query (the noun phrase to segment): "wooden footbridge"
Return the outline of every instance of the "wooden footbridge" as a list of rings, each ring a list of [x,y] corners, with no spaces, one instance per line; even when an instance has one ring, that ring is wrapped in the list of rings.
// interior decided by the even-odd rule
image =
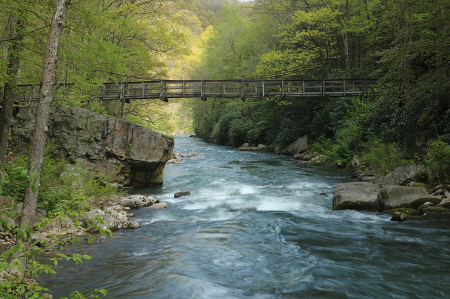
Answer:
[[[124,102],[142,99],[160,99],[166,102],[170,99],[181,98],[199,98],[203,100],[210,98],[238,98],[242,100],[249,98],[261,98],[265,97],[276,98],[311,97],[335,97],[358,96],[365,94],[375,94],[376,80],[362,79],[322,80],[243,80],[168,80],[133,82],[109,83],[104,84],[88,95],[94,98],[107,101],[112,100],[120,100]],[[38,97],[39,85],[18,85],[16,92],[16,100],[22,103],[36,101]],[[53,99],[63,97],[76,88],[73,84],[66,85],[60,84],[55,86]]]

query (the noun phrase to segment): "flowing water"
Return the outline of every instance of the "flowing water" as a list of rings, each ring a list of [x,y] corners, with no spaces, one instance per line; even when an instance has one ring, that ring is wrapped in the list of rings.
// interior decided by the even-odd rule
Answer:
[[[169,209],[155,210],[146,207],[134,211],[142,229],[115,232],[114,236],[92,246],[85,244],[70,246],[68,251],[86,253],[94,258],[79,267],[65,262],[56,267],[57,276],[43,277],[40,282],[52,290],[55,299],[76,290],[87,294],[96,288],[106,288],[109,292],[107,298],[380,298],[450,298],[450,222],[444,219],[402,222],[391,222],[389,216],[375,213],[351,211],[332,211],[332,191],[340,183],[349,182],[349,174],[335,169],[301,166],[292,158],[265,153],[241,152],[231,148],[208,144],[195,138],[177,136],[175,150],[184,153],[194,151],[205,154],[184,160],[181,164],[167,164],[164,173],[164,186],[135,190],[140,193],[155,194],[160,200],[168,203]],[[173,197],[174,192],[189,189],[192,195],[178,198]]]

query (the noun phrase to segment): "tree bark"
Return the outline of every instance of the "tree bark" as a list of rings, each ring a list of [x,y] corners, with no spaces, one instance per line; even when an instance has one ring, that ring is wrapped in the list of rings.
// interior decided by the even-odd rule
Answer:
[[[0,170],[6,158],[7,146],[13,111],[13,107],[14,101],[13,97],[14,93],[14,89],[17,84],[17,77],[20,65],[20,55],[22,48],[22,42],[23,38],[14,39],[21,34],[24,28],[24,22],[21,18],[21,16],[17,16],[11,15],[9,19],[9,33],[7,38],[12,39],[10,48],[7,55],[6,81],[4,85],[4,92],[2,102],[2,108],[0,114]]]
[[[348,42],[348,32],[345,32],[343,38],[344,61],[345,66],[345,70],[346,78],[349,79],[351,78],[350,67],[349,47]],[[345,6],[345,10],[344,15],[346,19],[346,24],[348,23],[349,19],[349,7],[348,0],[346,0]]]
[[[440,0],[436,0],[435,19],[436,39],[436,65],[439,70],[442,67],[443,63],[443,59],[442,50],[441,52],[442,46],[439,44],[444,41],[441,39],[442,25],[442,20],[441,5],[439,1]]]
[[[36,181],[32,180],[28,188],[26,189],[22,213],[22,220],[21,225],[28,224],[32,224],[35,219],[35,213],[40,182],[40,175],[43,162],[43,158],[46,138],[47,126],[50,104],[52,100],[52,90],[57,58],[57,52],[61,34],[64,28],[64,19],[70,0],[56,0],[53,9],[53,14],[44,60],[40,86],[34,133],[33,137],[28,170],[28,175],[36,174]],[[33,183],[36,188],[34,193],[32,189]]]

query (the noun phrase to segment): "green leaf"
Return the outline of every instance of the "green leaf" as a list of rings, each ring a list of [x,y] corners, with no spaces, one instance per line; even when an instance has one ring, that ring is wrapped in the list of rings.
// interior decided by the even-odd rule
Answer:
[[[27,173],[27,170],[22,170],[20,174],[20,178],[22,179],[26,177]]]

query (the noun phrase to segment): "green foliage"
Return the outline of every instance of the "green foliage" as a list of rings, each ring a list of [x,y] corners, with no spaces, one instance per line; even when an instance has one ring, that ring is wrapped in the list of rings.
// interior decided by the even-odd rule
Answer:
[[[386,175],[391,172],[396,168],[403,165],[413,164],[413,161],[409,160],[405,157],[405,153],[400,149],[396,143],[381,143],[378,139],[374,138],[365,144],[365,150],[364,155],[361,160],[369,165],[371,170],[374,174],[376,178]]]
[[[450,164],[450,145],[446,143],[439,140],[429,141],[427,152],[424,161],[427,167],[430,180],[437,182],[449,182]]]
[[[57,248],[62,249],[66,247],[66,243],[60,240],[54,235],[48,235],[52,241],[41,241],[39,244],[32,241],[33,231],[31,225],[24,228],[19,227],[11,220],[19,215],[16,211],[11,212],[7,209],[2,211],[0,218],[1,230],[10,236],[13,244],[0,254],[0,272],[2,276],[0,280],[0,295],[4,298],[50,298],[48,289],[40,286],[35,279],[43,273],[50,274],[56,274],[51,265],[40,261],[43,260],[37,258],[44,253],[42,247],[46,246],[51,252]],[[68,261],[72,260],[77,265],[92,258],[89,256],[76,253],[69,255],[58,253],[50,259],[56,266],[59,261],[64,260]],[[67,298],[99,298],[97,294],[107,295],[106,289],[97,290],[92,294],[86,297],[78,292],[74,292]],[[95,229],[99,229],[104,233],[101,227],[93,226]],[[95,236],[89,235],[90,240]],[[77,238],[72,241],[76,242]]]
[[[63,201],[65,206],[78,210],[78,200],[101,201],[118,196],[123,192],[121,189],[108,183],[108,178],[97,176],[93,173],[80,167],[75,167],[72,169],[68,169],[65,161],[58,159],[57,155],[59,148],[58,144],[51,143],[46,146],[44,157],[44,161],[41,173],[40,188],[38,196],[38,200],[37,207],[52,213]],[[25,190],[33,180],[33,174],[29,176],[25,168],[28,163],[29,156],[17,156],[13,161],[5,162],[2,168],[3,173],[0,183],[0,195],[12,197],[19,201],[23,200]]]

